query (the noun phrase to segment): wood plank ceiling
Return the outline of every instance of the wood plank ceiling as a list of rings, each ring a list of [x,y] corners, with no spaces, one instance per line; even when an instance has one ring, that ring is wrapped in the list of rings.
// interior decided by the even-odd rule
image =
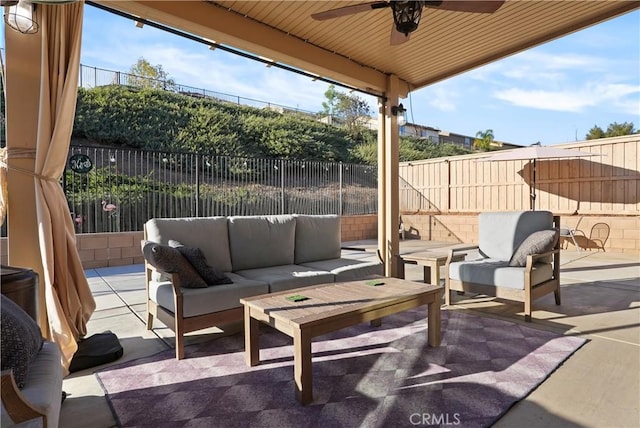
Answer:
[[[419,27],[405,44],[391,46],[389,41],[393,20],[390,8],[371,10],[353,15],[322,21],[312,19],[311,14],[330,9],[362,3],[358,1],[117,1],[99,0],[97,3],[235,47],[303,70],[348,84],[357,88],[383,94],[387,84],[386,75],[395,74],[401,81],[401,96],[411,91],[625,13],[640,8],[640,1],[583,1],[561,0],[550,1],[508,0],[493,14],[455,12],[425,8]]]

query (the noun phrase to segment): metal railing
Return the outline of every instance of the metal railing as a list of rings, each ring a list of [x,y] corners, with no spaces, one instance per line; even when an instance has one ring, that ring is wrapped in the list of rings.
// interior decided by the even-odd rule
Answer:
[[[178,217],[285,214],[289,213],[354,215],[377,213],[377,169],[371,166],[340,163],[240,157],[223,157],[197,153],[178,153],[79,146],[71,146],[68,157],[80,154],[88,156],[94,167],[87,173],[74,172],[67,165],[62,182],[77,233],[140,231],[147,220],[156,217]]]
[[[238,96],[180,84],[176,83],[171,80],[158,80],[117,71],[103,69],[84,65],[80,65],[79,82],[79,86],[87,89],[107,85],[144,86],[170,91],[199,98],[209,98],[221,101],[258,108],[265,108],[275,110],[281,112],[293,112],[316,116],[320,113],[259,100]]]

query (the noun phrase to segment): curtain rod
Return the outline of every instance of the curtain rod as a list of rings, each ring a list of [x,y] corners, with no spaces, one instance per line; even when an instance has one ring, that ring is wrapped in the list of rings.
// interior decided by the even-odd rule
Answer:
[[[353,91],[355,91],[386,100],[387,98],[377,93],[371,92],[347,85],[334,80],[303,71],[293,67],[273,61],[268,60],[252,54],[224,45],[209,41],[196,35],[184,32],[180,30],[124,12],[90,1],[85,1],[86,4],[105,11],[161,30],[190,40],[246,58],[311,78],[313,80],[318,80]]]

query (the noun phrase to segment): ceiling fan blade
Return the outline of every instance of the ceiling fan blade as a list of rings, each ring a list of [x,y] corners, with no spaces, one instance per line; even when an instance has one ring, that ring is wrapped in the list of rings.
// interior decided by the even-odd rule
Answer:
[[[324,20],[336,18],[349,15],[376,9],[384,8],[389,7],[390,3],[383,1],[378,1],[374,2],[366,3],[355,5],[347,6],[316,13],[311,15],[312,18],[316,20]]]
[[[451,11],[483,13],[495,13],[504,3],[504,1],[496,1],[470,0],[466,1],[458,0],[446,0],[442,1],[425,1],[423,6],[427,7]]]
[[[394,46],[402,44],[408,41],[410,37],[410,33],[407,35],[398,31],[393,23],[392,26],[390,37],[390,45]]]

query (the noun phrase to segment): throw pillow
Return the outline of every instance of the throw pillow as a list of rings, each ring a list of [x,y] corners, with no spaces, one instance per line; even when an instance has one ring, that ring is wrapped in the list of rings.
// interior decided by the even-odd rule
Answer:
[[[206,288],[207,284],[200,276],[190,263],[182,255],[178,250],[169,246],[151,242],[147,242],[143,248],[143,254],[146,261],[153,266],[168,273],[173,273],[177,274],[181,287],[188,288]]]
[[[205,256],[201,249],[196,247],[188,247],[177,241],[173,240],[169,240],[169,245],[172,247],[177,249],[189,262],[209,286],[214,285],[229,284],[234,282],[222,272],[209,265]]]
[[[555,246],[558,240],[558,231],[554,229],[549,230],[544,230],[532,233],[524,240],[513,254],[509,263],[509,266],[518,267],[526,266],[526,260],[528,255],[539,254],[551,251]]]
[[[40,329],[34,320],[19,306],[10,299],[2,295],[0,303],[1,321],[1,339],[0,343],[1,361],[1,370],[12,370],[14,378],[18,388],[22,389],[25,385],[30,363],[34,360],[44,344]]]

